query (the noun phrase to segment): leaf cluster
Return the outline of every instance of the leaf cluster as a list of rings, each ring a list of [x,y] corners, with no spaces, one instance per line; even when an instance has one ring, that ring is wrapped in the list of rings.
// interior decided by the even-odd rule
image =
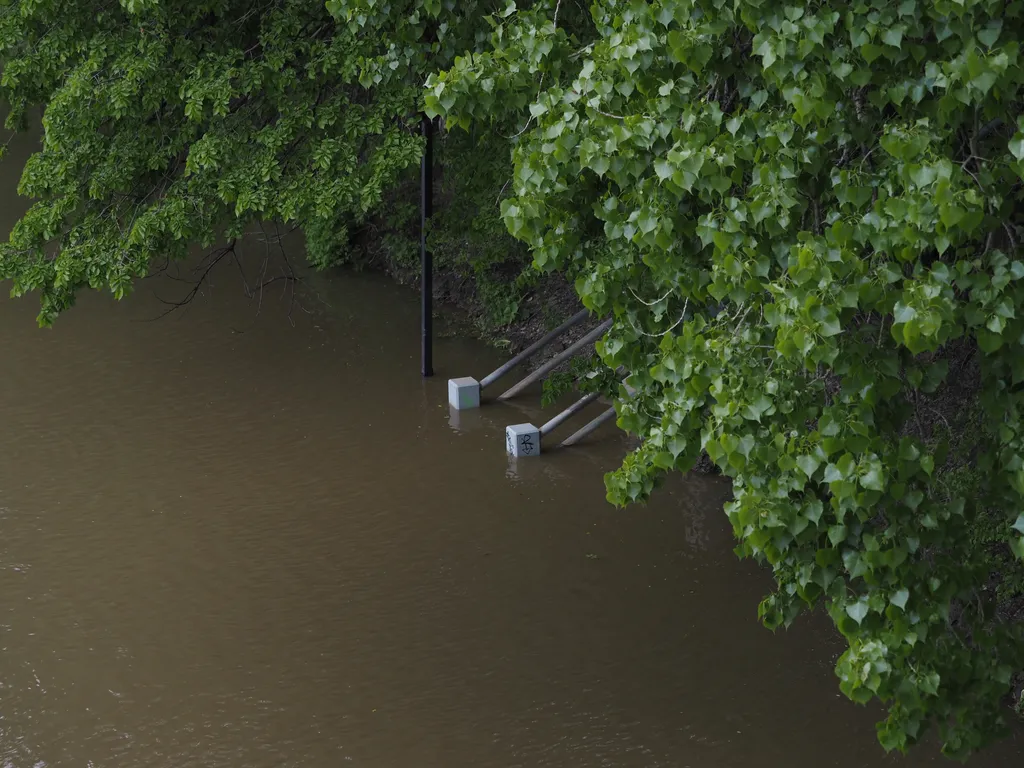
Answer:
[[[607,367],[629,369],[635,395],[618,403],[618,424],[643,442],[607,480],[609,498],[618,505],[644,499],[667,472],[689,470],[705,452],[732,480],[734,495],[726,510],[739,542],[738,552],[771,565],[778,587],[759,609],[769,627],[788,625],[803,610],[823,603],[849,646],[836,667],[842,692],[859,703],[879,698],[889,709],[878,735],[886,749],[907,749],[934,725],[949,755],[964,756],[1003,732],[1003,697],[1024,663],[1022,626],[998,620],[998,599],[979,541],[1024,560],[1024,400],[1024,264],[1020,251],[1024,124],[1021,118],[1023,3],[998,0],[828,0],[812,3],[759,0],[594,0],[588,25],[566,31],[542,10],[507,8],[489,52],[461,59],[428,82],[427,106],[463,126],[519,121],[525,126],[514,148],[514,188],[502,208],[508,230],[529,245],[537,267],[570,273],[587,307],[617,319],[599,350]],[[968,404],[984,413],[969,492],[936,486],[949,459],[947,442],[912,428],[924,401],[951,386],[950,346],[973,349],[979,375]]]
[[[19,191],[35,201],[0,249],[0,278],[11,282],[14,295],[36,292],[41,300],[40,324],[47,325],[72,304],[79,288],[108,288],[120,298],[161,259],[181,258],[192,244],[209,245],[262,221],[279,221],[304,232],[309,260],[320,268],[336,262],[350,246],[350,239],[421,157],[420,116],[426,74],[481,44],[487,0],[416,2],[269,0],[137,0],[74,2],[67,0],[7,0],[0,3],[0,100],[9,106],[8,127],[22,127],[41,107],[45,141],[25,166]]]

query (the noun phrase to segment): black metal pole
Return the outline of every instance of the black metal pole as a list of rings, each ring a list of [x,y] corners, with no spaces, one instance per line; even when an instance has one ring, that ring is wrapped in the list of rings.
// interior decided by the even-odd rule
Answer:
[[[421,119],[421,131],[425,141],[424,153],[421,162],[421,240],[420,244],[421,260],[421,330],[422,334],[421,361],[421,370],[423,378],[433,376],[432,353],[432,274],[433,268],[432,257],[427,244],[427,225],[433,210],[433,122],[424,114]]]

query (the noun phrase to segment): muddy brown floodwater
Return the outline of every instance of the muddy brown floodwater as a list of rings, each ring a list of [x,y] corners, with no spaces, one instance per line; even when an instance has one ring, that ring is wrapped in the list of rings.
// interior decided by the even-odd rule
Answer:
[[[586,766],[799,767],[939,764],[933,746],[901,761],[884,757],[872,731],[877,714],[840,698],[832,667],[839,647],[827,621],[814,616],[775,636],[758,625],[755,608],[768,583],[764,572],[734,558],[721,481],[680,477],[647,506],[616,512],[603,499],[602,477],[627,448],[613,428],[573,450],[511,465],[503,453],[502,426],[540,416],[527,397],[521,406],[489,406],[457,423],[444,404],[448,375],[483,374],[501,360],[499,354],[473,341],[447,337],[436,345],[438,376],[424,384],[418,376],[417,297],[374,276],[312,277],[300,310],[269,290],[261,303],[246,298],[231,267],[220,271],[188,310],[151,322],[186,287],[166,277],[147,280],[122,304],[92,293],[47,332],[34,327],[35,299],[0,301],[0,767],[182,768]],[[36,138],[23,136],[0,166],[0,232],[6,233],[25,203],[13,196],[20,164]],[[1024,741],[1019,734],[971,764],[1004,768],[1021,765]]]

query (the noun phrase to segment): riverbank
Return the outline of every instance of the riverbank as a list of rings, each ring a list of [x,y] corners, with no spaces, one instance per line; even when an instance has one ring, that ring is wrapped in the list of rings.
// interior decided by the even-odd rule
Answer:
[[[513,355],[584,308],[572,286],[561,274],[541,275],[534,284],[515,296],[517,311],[509,323],[493,323],[494,312],[481,292],[473,275],[448,265],[435,265],[433,276],[433,295],[436,307],[443,307],[452,321],[452,329],[474,336]],[[367,262],[368,267],[385,273],[401,284],[419,291],[420,271],[379,256]],[[581,337],[589,330],[599,324],[599,318],[591,318],[566,333],[563,344],[556,344],[538,354],[536,360],[541,361],[554,355],[561,348]],[[505,283],[510,296],[521,291],[516,284],[517,274],[508,274]]]

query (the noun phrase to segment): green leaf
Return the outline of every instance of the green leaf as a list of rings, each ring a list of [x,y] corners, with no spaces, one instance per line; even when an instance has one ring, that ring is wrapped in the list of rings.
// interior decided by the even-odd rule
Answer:
[[[854,603],[846,605],[845,612],[859,625],[861,624],[868,613],[869,609],[867,602],[864,598],[862,598]]]
[[[865,60],[870,64],[880,57],[885,54],[885,49],[881,46],[872,43],[868,43],[861,46],[860,51]]]
[[[901,27],[891,27],[883,30],[881,38],[886,44],[894,47],[899,48],[901,44],[903,35],[903,31]]]
[[[981,330],[977,331],[978,346],[987,354],[992,354],[998,351],[1003,345],[1003,338],[1001,334],[997,334],[986,330]]]
[[[610,168],[610,162],[607,156],[600,154],[596,154],[589,162],[589,167],[595,171],[600,176],[604,176]]]
[[[994,46],[999,37],[1002,26],[1002,19],[992,19],[985,28],[978,31],[977,36],[979,41],[988,48]]]
[[[895,324],[905,324],[909,322],[917,316],[916,310],[912,307],[901,303],[897,303],[894,309],[893,315]]]
[[[845,525],[831,525],[828,530],[828,536],[829,540],[833,546],[837,546],[846,540],[847,533],[847,529]]]
[[[1018,160],[1024,159],[1024,134],[1018,132],[1009,140],[1009,149],[1012,155]]]
[[[843,331],[838,318],[835,314],[830,314],[821,322],[820,331],[823,337],[831,337],[837,335]]]
[[[906,605],[909,598],[909,590],[906,588],[902,588],[893,593],[890,598],[890,602],[898,607],[902,610],[905,610]]]
[[[768,69],[775,62],[776,58],[774,43],[770,38],[766,38],[754,47],[754,54],[762,57],[762,65],[764,69]]]
[[[805,510],[808,520],[812,523],[817,524],[821,518],[824,508],[824,507],[821,501],[817,499],[814,499],[807,504]]]
[[[932,696],[937,695],[941,679],[940,675],[934,671],[919,677],[918,679],[921,690]]]
[[[919,167],[911,172],[911,177],[917,187],[926,187],[931,185],[936,179],[938,175],[936,169],[932,166],[927,165]]]
[[[1024,561],[1024,537],[1014,539],[1010,540],[1009,545],[1012,551],[1018,559]]]
[[[920,452],[918,448],[910,438],[905,437],[901,439],[899,447],[899,459],[905,461],[916,461],[920,455]]]
[[[797,465],[805,475],[809,478],[813,476],[815,472],[821,464],[820,460],[813,456],[807,455],[802,455],[796,459]]]
[[[871,490],[880,491],[884,490],[884,480],[881,467],[877,465],[872,465],[860,478],[860,484],[865,488]]]

